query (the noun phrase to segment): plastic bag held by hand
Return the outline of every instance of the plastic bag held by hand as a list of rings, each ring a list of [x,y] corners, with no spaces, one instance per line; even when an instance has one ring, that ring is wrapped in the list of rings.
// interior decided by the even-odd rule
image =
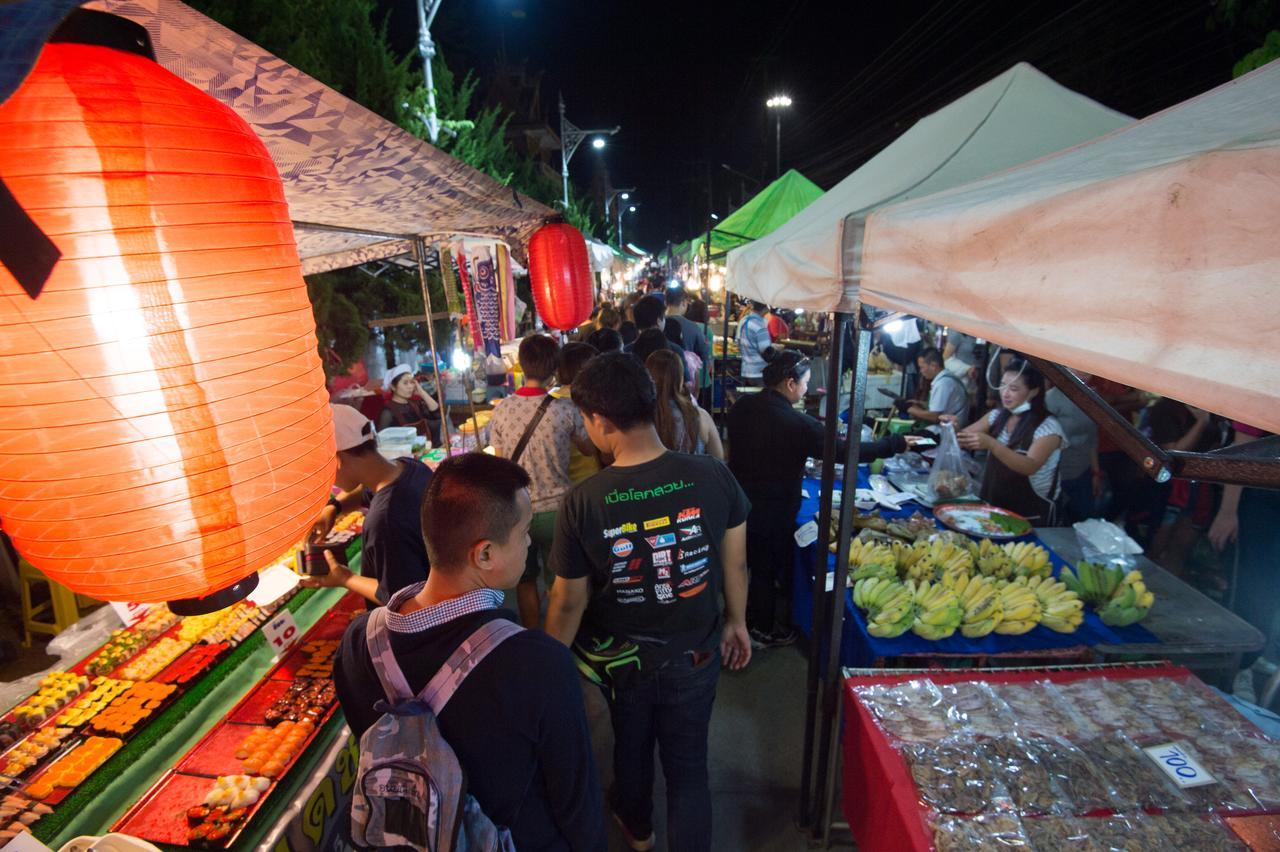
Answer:
[[[973,485],[964,462],[964,455],[958,444],[954,425],[950,423],[942,423],[939,445],[928,481],[930,491],[940,500],[954,499],[972,493]]]

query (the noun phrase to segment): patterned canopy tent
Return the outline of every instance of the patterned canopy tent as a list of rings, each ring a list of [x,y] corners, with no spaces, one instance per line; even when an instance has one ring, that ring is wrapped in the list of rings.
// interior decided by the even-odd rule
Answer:
[[[310,274],[409,252],[408,237],[470,235],[506,240],[518,254],[529,236],[553,211],[429,145],[176,0],[97,0],[85,6],[131,19],[148,28],[158,61],[169,70],[233,108],[255,129],[268,148],[282,176],[304,270]]]

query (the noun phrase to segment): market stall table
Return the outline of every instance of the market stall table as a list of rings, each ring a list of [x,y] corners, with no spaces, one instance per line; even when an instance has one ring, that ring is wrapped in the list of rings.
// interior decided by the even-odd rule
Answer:
[[[1262,636],[1207,597],[1153,564],[1152,585],[1157,601],[1144,623],[1121,628],[1107,626],[1091,611],[1075,633],[1061,634],[1040,626],[1021,636],[994,634],[971,640],[957,635],[937,641],[923,639],[909,632],[895,638],[876,638],[867,633],[866,619],[846,592],[840,660],[843,665],[862,667],[882,665],[889,659],[909,657],[961,657],[981,660],[1018,656],[1084,661],[1098,654],[1143,657],[1175,655],[1197,666],[1216,654],[1220,668],[1223,656],[1261,649]],[[796,548],[792,612],[793,622],[808,636],[812,631],[814,547]],[[1035,535],[1050,551],[1056,573],[1066,562],[1064,556],[1076,556],[1079,551],[1063,546],[1063,541],[1075,542],[1072,530],[1035,530]],[[819,511],[820,481],[808,478],[805,482],[806,494],[796,519],[797,527],[813,520]],[[925,509],[910,501],[898,512],[882,511],[885,518],[903,517]],[[868,465],[859,465],[858,487],[868,486]],[[828,560],[829,572],[833,569],[834,554]]]
[[[1233,678],[1243,655],[1261,650],[1265,642],[1265,636],[1249,623],[1209,598],[1143,555],[1138,555],[1136,568],[1141,571],[1147,587],[1153,591],[1159,604],[1153,608],[1141,624],[1159,640],[1153,643],[1097,644],[1093,650],[1107,656],[1136,655],[1169,658],[1198,671],[1211,669],[1222,672],[1227,679]],[[1083,557],[1073,528],[1036,528],[1036,534],[1047,547],[1072,564]]]

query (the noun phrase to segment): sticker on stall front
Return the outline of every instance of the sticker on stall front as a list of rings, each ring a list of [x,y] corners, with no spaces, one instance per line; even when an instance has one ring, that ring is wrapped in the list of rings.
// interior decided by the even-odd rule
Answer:
[[[810,546],[817,540],[818,534],[818,526],[816,522],[810,521],[798,528],[794,534],[796,545],[802,548]]]
[[[1197,761],[1183,750],[1178,743],[1170,743],[1144,748],[1144,752],[1181,788],[1192,788],[1217,783],[1217,779],[1200,766]]]
[[[299,637],[300,633],[292,613],[285,608],[262,628],[266,641],[279,656],[293,644]]]

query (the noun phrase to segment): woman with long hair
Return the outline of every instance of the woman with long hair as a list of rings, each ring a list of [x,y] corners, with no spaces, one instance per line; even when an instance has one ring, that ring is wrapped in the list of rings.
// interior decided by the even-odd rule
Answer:
[[[1024,359],[1013,359],[1004,368],[998,389],[1000,405],[956,435],[962,449],[987,451],[988,457],[979,493],[983,500],[1018,513],[1042,525],[1050,524],[1059,487],[1058,468],[1062,451],[1068,443],[1060,422],[1046,408],[1044,376]]]
[[[644,365],[654,381],[656,391],[655,426],[664,446],[673,451],[710,455],[720,460],[724,459],[723,447],[717,430],[710,414],[696,405],[690,396],[685,381],[684,363],[680,357],[669,350],[659,349],[648,355]]]

